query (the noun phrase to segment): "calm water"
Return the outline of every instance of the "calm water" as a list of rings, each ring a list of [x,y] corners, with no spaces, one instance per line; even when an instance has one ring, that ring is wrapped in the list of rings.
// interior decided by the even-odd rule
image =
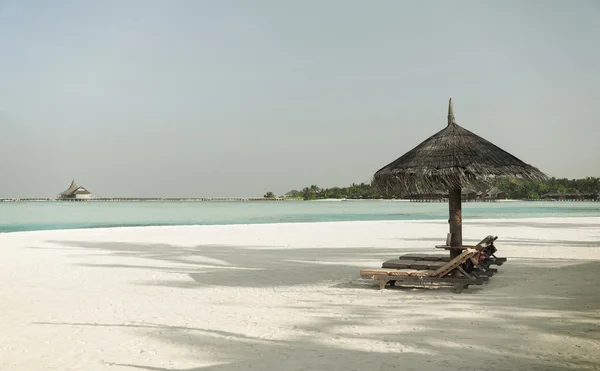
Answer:
[[[239,224],[340,221],[399,220],[420,220],[430,219],[448,220],[448,203],[422,203],[379,201],[318,202],[288,201],[286,202],[78,202],[0,202],[0,232],[129,226],[188,225]],[[463,203],[463,219],[502,218],[573,217],[600,217],[600,202],[498,202],[494,203]]]

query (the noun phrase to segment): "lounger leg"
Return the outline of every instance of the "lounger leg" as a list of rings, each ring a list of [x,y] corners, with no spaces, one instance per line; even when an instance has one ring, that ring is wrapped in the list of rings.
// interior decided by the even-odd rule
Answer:
[[[468,284],[464,284],[460,283],[455,285],[455,292],[458,293],[462,293],[463,289],[467,289],[469,285]]]
[[[382,279],[380,279],[379,282],[379,290],[383,290],[384,289],[386,284],[387,284],[388,280]]]
[[[493,276],[493,272],[488,268],[484,265],[476,265],[475,267],[479,269],[483,274],[490,277]],[[473,271],[473,274],[475,274],[475,271]]]
[[[487,279],[483,282],[486,284],[490,283],[489,282],[489,277],[490,279],[493,275],[493,273],[489,272],[479,272],[477,273],[473,272],[473,275],[477,278],[483,278]]]
[[[465,277],[469,278],[473,278],[473,276],[468,273],[460,266],[457,267],[457,268]]]

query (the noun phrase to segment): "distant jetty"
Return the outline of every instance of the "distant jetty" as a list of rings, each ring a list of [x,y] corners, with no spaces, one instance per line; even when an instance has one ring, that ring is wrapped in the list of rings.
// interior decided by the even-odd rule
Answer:
[[[43,202],[62,201],[60,202],[71,201],[100,202],[229,202],[252,201],[282,201],[291,199],[284,197],[194,197],[113,197],[91,197],[91,193],[85,188],[78,185],[74,178],[68,189],[62,192],[55,197],[19,198],[0,198],[0,202]]]
[[[294,201],[298,199],[275,198],[253,197],[213,197],[191,198],[129,198],[115,197],[101,198],[96,198],[86,199],[86,202],[224,202],[257,201]],[[74,199],[50,198],[0,198],[0,202],[35,202],[33,201],[42,202],[47,202],[58,201],[62,202],[69,201],[77,201]]]

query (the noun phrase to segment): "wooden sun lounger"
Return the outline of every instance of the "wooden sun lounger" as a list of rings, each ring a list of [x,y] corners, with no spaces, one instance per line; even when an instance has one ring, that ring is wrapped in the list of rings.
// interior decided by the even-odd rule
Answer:
[[[477,277],[472,273],[474,265],[472,261],[476,257],[479,252],[474,249],[465,249],[461,254],[437,269],[433,270],[399,269],[364,269],[359,272],[362,277],[369,277],[379,282],[379,289],[383,289],[388,282],[394,284],[397,282],[408,284],[422,284],[426,282],[453,286],[459,292],[471,285],[481,285],[489,278],[485,277]]]

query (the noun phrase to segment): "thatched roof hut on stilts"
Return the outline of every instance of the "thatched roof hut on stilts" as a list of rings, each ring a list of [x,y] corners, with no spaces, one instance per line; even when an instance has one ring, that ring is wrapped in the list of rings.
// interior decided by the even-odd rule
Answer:
[[[452,99],[450,99],[446,127],[397,159],[376,172],[371,184],[382,193],[386,193],[400,190],[408,192],[431,192],[441,187],[449,190],[449,220],[451,239],[451,246],[462,246],[462,227],[461,188],[474,186],[473,181],[485,182],[494,177],[509,177],[528,180],[547,179],[547,176],[538,169],[524,162],[490,142],[465,129],[457,124],[453,112]],[[460,249],[449,249],[452,257],[459,255]]]

